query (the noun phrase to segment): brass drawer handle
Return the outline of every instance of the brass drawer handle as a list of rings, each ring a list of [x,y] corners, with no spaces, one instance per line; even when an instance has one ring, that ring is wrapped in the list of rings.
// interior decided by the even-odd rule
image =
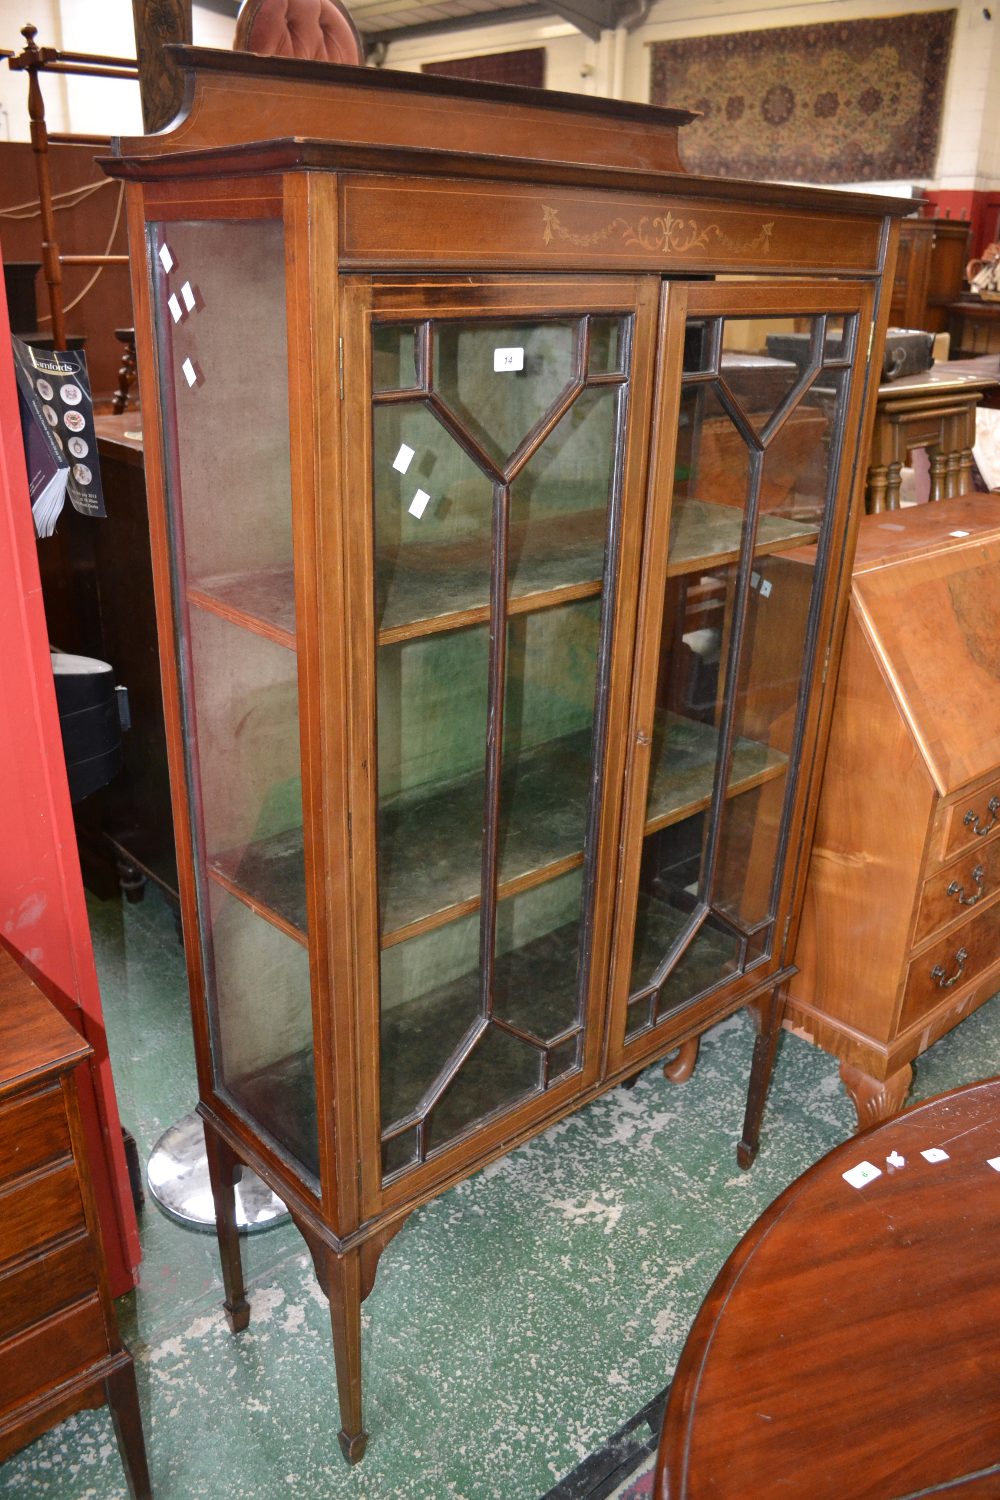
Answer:
[[[955,956],[958,967],[951,977],[947,979],[945,969],[940,965],[935,965],[931,972],[931,976],[936,982],[938,987],[943,989],[952,987],[963,975],[968,954],[966,949],[960,948]]]
[[[975,884],[976,890],[974,895],[966,897],[964,886],[954,879],[947,889],[946,894],[957,898],[958,902],[964,906],[971,907],[978,903],[983,895],[984,867],[978,864],[972,872],[972,878]]]
[[[987,811],[990,817],[988,822],[980,826],[976,812],[971,809],[965,814],[964,823],[966,827],[970,827],[976,836],[982,836],[990,832],[997,822],[997,813],[1000,808],[1000,796],[992,796],[989,801]]]

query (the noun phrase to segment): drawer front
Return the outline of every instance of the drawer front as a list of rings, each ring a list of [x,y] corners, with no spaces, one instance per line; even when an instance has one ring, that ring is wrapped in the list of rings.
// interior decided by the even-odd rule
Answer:
[[[72,1307],[30,1330],[0,1344],[0,1415],[95,1363],[108,1354],[109,1346],[99,1298],[94,1297]]]
[[[978,791],[962,794],[945,809],[945,833],[941,858],[948,861],[966,849],[984,849],[1000,835],[1000,780]]]
[[[0,1265],[44,1244],[48,1240],[60,1237],[85,1226],[84,1211],[75,1165],[71,1162],[33,1178],[29,1182],[0,1191]]]
[[[933,945],[910,963],[903,1000],[899,1029],[903,1031],[951,997],[958,998],[962,991],[1000,961],[1000,902],[989,908]]]
[[[17,1099],[0,1107],[0,1186],[18,1176],[70,1154],[71,1144],[62,1090],[58,1087],[30,1097]]]
[[[0,1340],[6,1339],[50,1317],[60,1309],[96,1293],[98,1286],[97,1258],[90,1238],[84,1233],[66,1245],[0,1274]]]
[[[1000,890],[1000,840],[987,840],[984,848],[969,850],[961,859],[939,871],[923,887],[913,944],[918,945],[939,929],[963,916],[968,917],[979,905],[988,903]]]

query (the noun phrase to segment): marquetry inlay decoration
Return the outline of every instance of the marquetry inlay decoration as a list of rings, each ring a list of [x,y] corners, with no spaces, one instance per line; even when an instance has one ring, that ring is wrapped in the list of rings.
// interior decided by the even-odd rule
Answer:
[[[634,222],[618,216],[599,230],[586,234],[574,233],[560,222],[558,209],[542,204],[544,222],[543,243],[549,244],[558,239],[580,248],[589,248],[619,238],[624,245],[654,252],[684,253],[715,248],[743,255],[764,255],[770,253],[774,222],[763,223],[753,239],[737,240],[716,223],[703,224],[698,219],[678,217],[671,212],[657,216],[643,216]]]

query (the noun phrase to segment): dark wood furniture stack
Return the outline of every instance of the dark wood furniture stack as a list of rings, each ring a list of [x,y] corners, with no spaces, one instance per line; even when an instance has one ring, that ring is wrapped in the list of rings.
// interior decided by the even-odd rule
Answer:
[[[907,218],[900,223],[900,238],[890,308],[890,326],[940,332],[949,328],[949,306],[961,293],[968,254],[970,225],[964,221],[939,218]]]
[[[855,1104],[860,1126],[888,1116],[903,1106],[914,1058],[991,996],[1000,984],[1000,659],[1000,496],[977,494],[862,520],[847,629],[795,964],[799,970],[789,985],[787,1025],[840,1058],[842,1078]]]
[[[762,1215],[727,1261],[694,1322],[671,1385],[653,1492],[657,1500],[740,1500],[749,1495],[781,1495],[793,1500],[841,1500],[845,1497],[994,1496],[1000,1491],[1000,1454],[997,1442],[997,1391],[1000,1386],[1000,1288],[995,1271],[995,1246],[1000,1227],[1000,1081],[993,1080],[936,1098],[834,1150],[790,1186]],[[864,1186],[851,1186],[842,1175],[866,1161],[876,1170]],[[936,1148],[945,1158],[928,1161],[922,1153]]]
[[[28,979],[5,949],[0,948],[0,1461],[77,1410],[109,1404],[132,1500],[151,1496],[133,1361],[120,1339],[108,1287],[76,1093],[75,1070],[91,1050]]]
[[[189,106],[171,132],[121,143],[107,169],[127,181],[147,470],[177,838],[201,1093],[231,1325],[249,1318],[233,1218],[233,1176],[246,1162],[280,1194],[305,1238],[330,1301],[345,1456],[362,1456],[360,1310],[383,1248],[414,1208],[745,1004],[762,1017],[740,1160],[751,1161],[779,1027],[826,715],[824,675],[836,658],[862,477],[860,438],[871,418],[888,302],[879,295],[901,203],[686,176],[675,138],[686,113],[527,90],[185,48]],[[811,338],[806,368],[728,361],[786,318],[801,319]],[[785,563],[787,551],[818,540],[820,569]]]
[[[902,466],[913,449],[925,448],[930,466],[930,500],[937,501],[964,493],[971,487],[977,407],[1000,389],[1000,365],[979,369],[953,366],[951,362],[941,362],[924,373],[883,383],[879,389],[869,457],[866,503],[869,512],[894,511],[899,509]]]
[[[951,353],[954,358],[970,358],[986,355],[1000,356],[1000,303],[969,295],[952,302],[949,307],[949,329],[951,333]]]

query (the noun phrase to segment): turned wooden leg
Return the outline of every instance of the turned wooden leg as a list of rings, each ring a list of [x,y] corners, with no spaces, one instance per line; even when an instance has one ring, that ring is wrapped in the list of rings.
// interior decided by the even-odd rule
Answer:
[[[959,493],[959,476],[961,455],[959,450],[948,451],[947,458],[946,485],[946,498],[952,498]]]
[[[130,1359],[105,1379],[104,1386],[131,1500],[150,1500],[152,1496],[139,1400],[133,1361]]]
[[[930,472],[931,478],[929,500],[936,502],[946,497],[947,458],[939,446],[934,446],[927,451],[930,459]]]
[[[840,1066],[840,1077],[854,1105],[856,1113],[858,1131],[891,1118],[901,1110],[912,1080],[912,1068],[908,1063],[882,1081],[845,1062]]]
[[[737,1162],[744,1171],[751,1166],[758,1152],[760,1128],[769,1087],[785,1009],[784,986],[779,984],[766,999],[759,1000],[755,1007],[758,1017],[758,1033],[755,1039],[742,1137],[737,1148]]]
[[[676,1054],[664,1064],[663,1071],[665,1077],[674,1084],[684,1083],[691,1077],[698,1059],[700,1043],[700,1036],[696,1036],[681,1044]]]
[[[887,474],[885,500],[885,509],[896,512],[900,507],[901,474],[902,466],[902,461],[894,461],[888,465]]]
[[[136,378],[137,366],[137,357],[134,330],[116,330],[116,337],[123,346],[122,358],[117,377],[117,386],[112,402],[112,412],[117,415],[123,413],[127,408],[130,389]]]
[[[225,1291],[224,1307],[231,1331],[236,1333],[245,1329],[249,1322],[250,1308],[246,1299],[239,1236],[236,1223],[235,1185],[241,1179],[243,1168],[230,1147],[206,1121],[205,1136],[210,1179],[215,1207],[217,1236]]]
[[[867,479],[866,508],[868,513],[882,513],[885,509],[885,499],[887,479],[887,470],[885,466],[877,465],[869,469]]]

